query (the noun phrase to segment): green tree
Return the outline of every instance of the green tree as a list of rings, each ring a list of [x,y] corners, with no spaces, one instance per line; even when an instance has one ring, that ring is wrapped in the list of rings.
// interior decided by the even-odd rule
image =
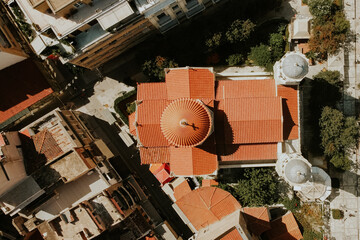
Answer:
[[[273,169],[267,168],[245,168],[244,172],[242,177],[234,187],[235,196],[239,199],[240,203],[244,206],[261,206],[275,203],[278,199],[278,194],[277,189],[278,183],[277,176]]]
[[[322,71],[317,74],[314,76],[314,80],[320,80],[320,79],[325,81],[330,84],[339,88],[340,90],[342,87],[342,85],[343,83],[341,79],[341,75],[339,71],[335,71],[325,70],[327,71]]]
[[[243,41],[249,38],[250,34],[254,31],[256,25],[253,23],[249,19],[245,21],[241,20],[235,20],[230,26],[226,32],[226,34],[225,34],[227,39],[230,43],[234,43]]]
[[[319,124],[320,128],[321,144],[324,150],[325,155],[329,157],[332,164],[337,168],[344,170],[348,170],[351,166],[351,162],[348,157],[348,152],[357,147],[359,132],[359,127],[357,122],[354,117],[344,117],[343,113],[336,109],[329,107],[324,107],[321,116]]]
[[[311,14],[316,18],[325,18],[331,15],[332,14],[333,4],[333,0],[309,0],[308,3],[309,9]]]
[[[244,58],[243,55],[239,54],[233,54],[229,56],[226,60],[226,62],[227,62],[229,66],[233,66],[238,65],[244,62]]]
[[[334,54],[337,50],[343,46],[346,41],[350,31],[350,23],[346,19],[344,13],[338,10],[334,15],[330,16],[327,20],[323,22],[315,18],[312,30],[312,35],[309,41],[309,45],[312,51],[319,53],[324,57],[328,54]]]
[[[213,36],[205,41],[205,45],[209,48],[215,48],[219,46],[220,46],[223,41],[223,37],[222,32],[217,32],[219,33],[214,33]]]
[[[167,68],[173,68],[178,67],[178,65],[175,61],[167,59],[167,58],[159,56],[157,56],[154,60],[150,60],[146,61],[145,62],[142,66],[143,73],[148,76],[151,81],[164,81],[165,77],[165,74],[164,69]]]
[[[264,67],[269,71],[273,70],[272,69],[272,54],[268,45],[260,44],[259,46],[253,47],[252,47],[249,55],[248,58],[254,62],[254,64],[259,66]]]
[[[273,33],[270,35],[269,44],[271,49],[273,62],[275,62],[281,58],[283,56],[284,52],[284,43],[285,43],[283,34],[281,33]]]

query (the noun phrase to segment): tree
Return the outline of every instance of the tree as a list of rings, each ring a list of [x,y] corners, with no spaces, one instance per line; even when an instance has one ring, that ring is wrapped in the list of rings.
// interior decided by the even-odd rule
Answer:
[[[147,75],[151,81],[164,81],[165,77],[165,74],[164,69],[167,68],[171,68],[178,67],[178,64],[172,60],[170,60],[164,57],[158,56],[153,60],[149,60],[145,62],[142,66],[142,69],[145,75]]]
[[[261,206],[275,203],[278,199],[278,194],[277,190],[278,182],[275,172],[269,168],[245,168],[244,172],[242,177],[234,187],[235,197],[237,197],[242,205],[243,206]]]
[[[227,62],[229,66],[233,66],[238,65],[242,63],[243,63],[244,59],[243,55],[239,54],[233,54],[229,56],[226,60],[226,62]]]
[[[343,83],[341,79],[341,75],[339,71],[335,71],[325,70],[327,71],[322,71],[315,75],[314,76],[314,80],[320,80],[320,79],[325,81],[330,84],[337,87],[342,88]]]
[[[252,47],[249,55],[248,58],[254,62],[254,64],[258,65],[259,66],[264,67],[269,71],[271,71],[272,65],[272,54],[268,45],[260,44],[259,46],[253,47]]]
[[[272,54],[272,61],[275,62],[281,58],[283,56],[284,52],[284,43],[285,43],[283,34],[279,32],[280,33],[272,33],[270,36],[269,42]]]
[[[339,48],[343,46],[349,34],[350,28],[350,23],[346,19],[344,13],[338,10],[334,15],[329,16],[325,21],[319,20],[318,18],[314,19],[313,24],[312,33],[313,33],[309,41],[309,45],[312,51],[320,53],[323,57],[327,54],[334,54]]]
[[[333,4],[333,0],[309,0],[308,3],[309,9],[311,14],[316,18],[324,18],[331,15],[332,14]]]
[[[235,20],[230,26],[226,32],[226,34],[225,34],[227,39],[230,43],[234,43],[243,41],[249,38],[250,34],[253,32],[256,25],[253,23],[249,19],[245,21],[241,20]]]
[[[348,170],[351,166],[351,162],[348,157],[348,152],[357,147],[359,132],[359,127],[357,122],[354,117],[344,117],[343,113],[336,109],[329,107],[325,107],[322,112],[319,124],[320,128],[321,144],[324,150],[325,155],[329,157],[332,164],[337,168],[344,170]]]
[[[206,46],[210,48],[214,48],[220,46],[223,40],[222,33],[223,32],[218,32],[220,33],[214,33],[213,36],[205,41]]]

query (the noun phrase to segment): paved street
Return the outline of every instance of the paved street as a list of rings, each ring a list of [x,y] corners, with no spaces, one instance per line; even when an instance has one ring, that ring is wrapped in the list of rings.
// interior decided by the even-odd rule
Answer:
[[[337,191],[335,188],[333,194],[330,198],[330,209],[340,209],[344,211],[344,218],[340,220],[336,220],[331,217],[329,221],[330,229],[330,235],[331,239],[341,240],[354,239],[359,239],[359,228],[360,230],[359,212],[360,200],[358,192],[358,184],[359,180],[358,175],[360,173],[358,167],[358,150],[357,153],[352,154],[351,158],[354,164],[355,168],[344,173],[339,173],[333,172],[332,176],[340,179],[340,187]],[[357,112],[356,105],[360,94],[359,87],[360,67],[358,61],[360,58],[360,43],[357,39],[356,42],[352,42],[349,47],[342,51],[336,56],[338,63],[329,65],[329,70],[338,70],[343,74],[345,86],[344,89],[344,98],[343,105],[344,113],[349,116],[357,116]],[[350,22],[352,33],[359,33],[360,21],[360,0],[344,0],[344,10],[347,18]]]

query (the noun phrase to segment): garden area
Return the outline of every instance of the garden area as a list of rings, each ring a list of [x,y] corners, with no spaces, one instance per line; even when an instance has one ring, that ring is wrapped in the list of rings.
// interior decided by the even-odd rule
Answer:
[[[248,64],[248,65],[255,64],[266,68],[267,70],[272,71],[272,64],[276,61],[284,54],[287,32],[286,25],[289,23],[283,19],[274,19],[264,22],[262,18],[266,13],[279,7],[282,1],[278,0],[267,1],[263,0],[252,1],[248,0],[246,1],[229,1],[207,10],[195,17],[183,23],[163,35],[156,35],[137,47],[137,61],[139,65],[143,65],[144,72],[152,81],[154,76],[147,74],[150,72],[156,72],[158,68],[171,67],[171,63],[176,66],[209,66],[226,65],[230,66]],[[166,60],[170,65],[155,64],[159,58]],[[263,8],[257,8],[260,4]],[[153,67],[149,72],[149,66]]]
[[[126,93],[114,100],[114,109],[124,123],[128,125],[128,117],[131,113],[135,112],[136,108],[136,103],[135,105],[136,97],[136,90],[132,90],[132,91]]]

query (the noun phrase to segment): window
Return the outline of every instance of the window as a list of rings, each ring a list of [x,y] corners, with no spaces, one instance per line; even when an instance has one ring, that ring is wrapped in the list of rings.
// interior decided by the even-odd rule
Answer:
[[[79,30],[75,30],[75,31],[70,34],[76,36],[78,35],[83,32]]]
[[[78,8],[84,4],[82,2],[78,2],[73,5],[73,6],[77,8]]]
[[[98,23],[99,22],[95,19],[91,21],[87,24],[91,26],[92,26]]]
[[[165,17],[168,16],[164,13],[159,14],[157,17],[160,21],[160,19]]]
[[[178,7],[180,6],[176,5],[171,8],[174,10],[174,11],[180,8]]]

